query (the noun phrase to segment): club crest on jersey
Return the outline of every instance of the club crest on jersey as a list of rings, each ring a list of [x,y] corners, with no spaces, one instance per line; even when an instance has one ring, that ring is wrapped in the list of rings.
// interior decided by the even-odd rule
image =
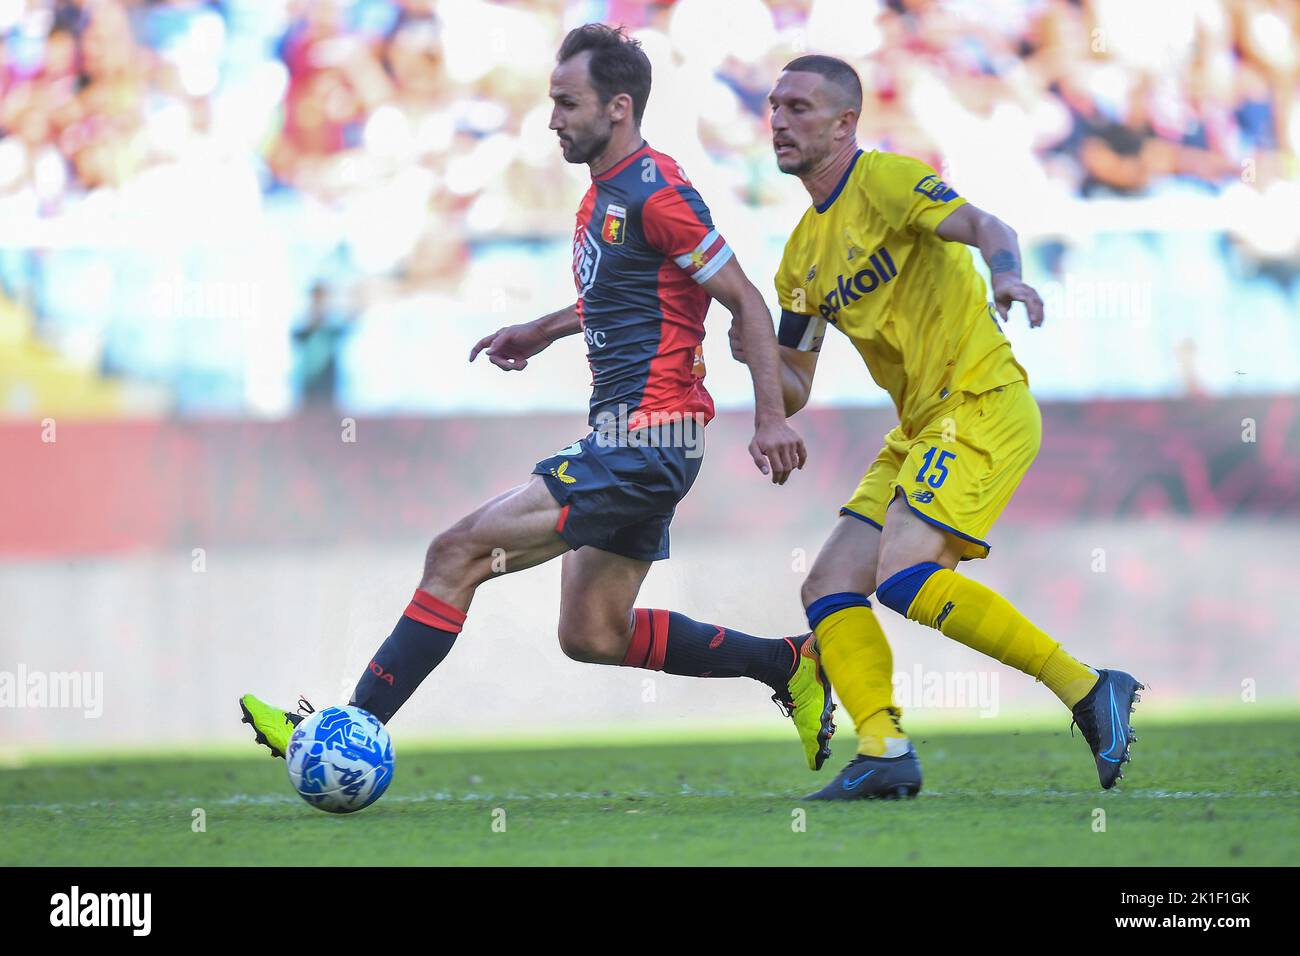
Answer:
[[[925,177],[914,186],[914,191],[927,196],[937,202],[945,202],[958,197],[957,192],[949,186],[936,175],[931,174]]]
[[[859,256],[865,255],[865,251],[855,242],[847,228],[842,232],[847,245],[846,259],[850,261]]]
[[[820,317],[834,324],[837,320],[840,309],[856,301],[862,296],[870,293],[897,276],[898,270],[886,248],[882,246],[868,258],[868,267],[848,276],[842,274],[836,277],[835,286],[826,296],[819,308]]]
[[[608,244],[623,244],[626,225],[627,212],[624,206],[613,204],[608,204],[602,228],[602,239]]]

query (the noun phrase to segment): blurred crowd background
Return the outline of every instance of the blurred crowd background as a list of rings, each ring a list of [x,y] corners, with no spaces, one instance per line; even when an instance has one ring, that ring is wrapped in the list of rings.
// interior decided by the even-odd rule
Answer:
[[[1017,320],[1009,332],[1041,398],[1290,392],[1300,387],[1300,3],[1295,0],[576,0],[0,0],[0,414],[19,419],[48,415],[285,415],[314,402],[364,414],[582,409],[588,377],[576,343],[509,383],[463,361],[471,343],[494,327],[553,310],[572,298],[567,246],[587,169],[565,164],[548,125],[547,78],[564,31],[590,19],[623,24],[641,40],[656,69],[644,134],[685,166],[758,285],[768,293],[781,246],[808,201],[797,181],[779,174],[771,156],[765,94],[784,61],[808,50],[847,57],[865,79],[862,145],[912,154],[932,164],[963,194],[1020,230],[1029,274],[1048,302],[1048,327],[1031,337]],[[824,364],[815,401],[869,405],[883,400],[846,348]],[[721,408],[747,402],[746,376],[728,361],[718,318],[707,346],[711,385]]]

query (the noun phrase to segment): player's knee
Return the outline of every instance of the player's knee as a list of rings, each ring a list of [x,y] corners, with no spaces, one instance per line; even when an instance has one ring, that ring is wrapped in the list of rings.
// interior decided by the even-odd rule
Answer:
[[[575,661],[586,663],[593,663],[594,649],[593,643],[587,633],[583,631],[565,627],[561,625],[558,636],[561,649],[565,656]]]
[[[887,555],[883,555],[876,568],[874,584],[875,589],[878,595],[881,587],[898,573],[916,563],[915,561],[900,563]]]
[[[614,664],[621,663],[625,655],[629,628],[605,619],[604,615],[594,616],[590,614],[569,612],[562,607],[558,629],[559,643],[564,654],[576,662]]]
[[[616,644],[611,634],[604,629],[581,625],[567,625],[562,620],[559,631],[559,641],[563,653],[572,660],[585,663],[619,663],[623,656],[622,650]]]
[[[900,614],[906,616],[915,597],[928,579],[937,571],[942,569],[944,565],[931,561],[913,562],[902,567],[882,561],[878,576],[876,596],[879,603],[894,610]]]
[[[885,596],[881,592],[882,587],[886,586],[901,573],[915,566],[921,562],[910,556],[900,555],[882,554],[881,559],[878,563],[874,582],[877,595],[883,602]]]
[[[801,587],[800,593],[802,604],[806,608],[827,593],[827,584],[814,568],[805,579]]]
[[[425,561],[425,579],[435,576],[462,576],[472,563],[476,555],[472,540],[463,529],[454,526],[435,536],[426,550]]]

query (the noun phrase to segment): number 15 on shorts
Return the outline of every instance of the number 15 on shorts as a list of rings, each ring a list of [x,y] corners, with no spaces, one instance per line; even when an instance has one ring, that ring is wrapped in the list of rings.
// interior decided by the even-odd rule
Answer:
[[[933,488],[939,488],[947,477],[949,473],[947,462],[955,458],[955,452],[946,450],[941,451],[933,445],[927,452],[923,459],[923,464],[915,479],[918,483],[923,481]]]

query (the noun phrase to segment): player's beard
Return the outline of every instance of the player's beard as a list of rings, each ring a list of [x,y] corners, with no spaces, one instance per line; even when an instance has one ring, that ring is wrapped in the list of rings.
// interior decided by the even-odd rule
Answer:
[[[612,138],[613,124],[606,121],[603,125],[603,129],[594,129],[590,132],[580,135],[571,133],[567,144],[562,138],[563,154],[567,162],[574,164],[589,163],[604,152]]]
[[[783,158],[777,155],[776,159],[778,168],[782,173],[797,176],[802,176],[815,169],[824,157],[811,155],[805,147],[797,146],[798,156]]]

